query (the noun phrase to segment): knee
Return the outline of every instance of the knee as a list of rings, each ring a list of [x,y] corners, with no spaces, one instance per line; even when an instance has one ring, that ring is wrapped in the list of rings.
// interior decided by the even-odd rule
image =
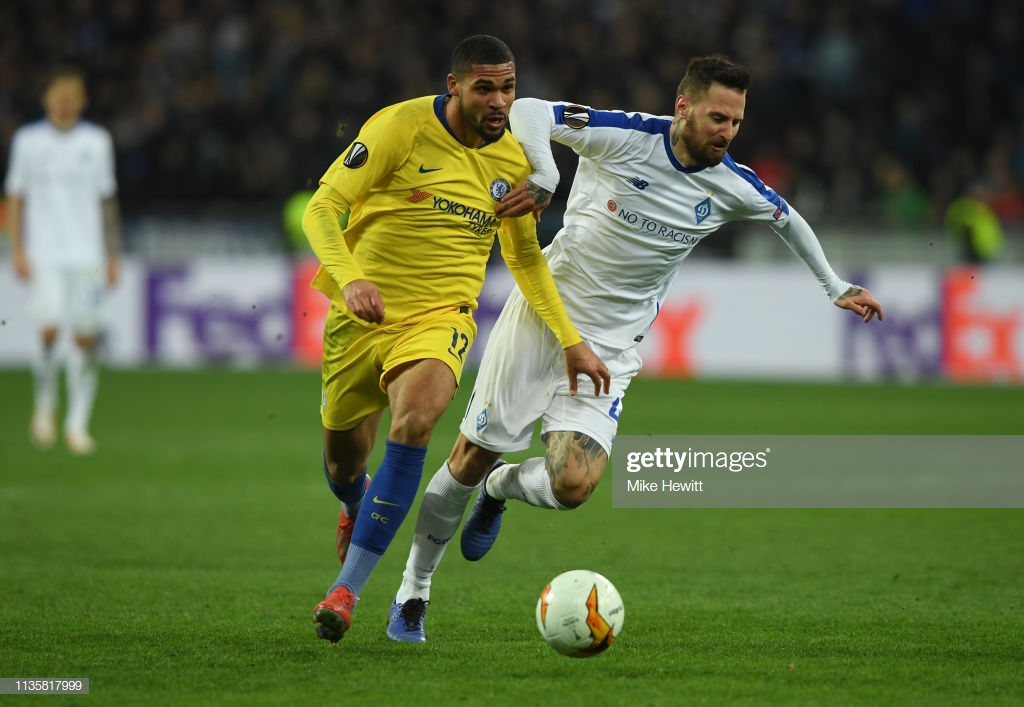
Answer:
[[[76,334],[74,337],[75,342],[79,349],[88,354],[92,353],[95,348],[96,340],[94,336],[88,335]]]
[[[59,329],[48,327],[42,330],[41,335],[42,342],[45,347],[49,348],[54,346],[58,337]]]
[[[565,508],[576,508],[588,500],[602,477],[603,470],[607,462],[607,452],[598,441],[581,432],[569,431],[553,431],[545,435],[544,440],[547,447],[545,458],[545,467],[551,482],[552,492],[556,501]]]
[[[373,444],[375,427],[371,424],[362,424],[351,430],[343,431],[324,430],[324,463],[327,473],[334,482],[342,484],[354,482],[366,470]]]
[[[426,446],[430,439],[433,428],[439,416],[432,411],[420,408],[409,408],[397,414],[393,413],[389,436],[390,439],[405,444],[420,446]]]
[[[367,457],[358,456],[332,457],[329,450],[325,450],[324,459],[326,471],[333,482],[344,485],[354,482],[367,468]]]
[[[552,480],[552,491],[557,503],[568,509],[574,509],[580,506],[589,499],[597,485],[599,478],[590,474],[580,473],[576,470],[570,470],[564,467],[558,470],[552,470],[549,466],[548,471],[549,476]]]
[[[575,509],[582,505],[589,499],[593,489],[578,485],[570,488],[556,485],[553,489],[553,493],[557,502],[566,509]]]

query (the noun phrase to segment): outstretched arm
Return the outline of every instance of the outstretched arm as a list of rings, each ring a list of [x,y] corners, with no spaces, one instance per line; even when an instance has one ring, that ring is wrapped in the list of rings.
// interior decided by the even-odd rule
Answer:
[[[810,226],[790,205],[789,218],[784,225],[773,228],[794,253],[798,255],[811,270],[822,287],[836,306],[850,310],[861,316],[866,323],[877,314],[879,321],[883,319],[882,308],[867,289],[844,281],[838,277],[829,264],[818,240]]]

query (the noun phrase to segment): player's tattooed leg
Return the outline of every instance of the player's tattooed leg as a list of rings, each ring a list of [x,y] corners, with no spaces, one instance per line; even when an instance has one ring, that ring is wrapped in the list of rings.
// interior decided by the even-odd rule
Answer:
[[[578,507],[587,500],[600,480],[607,461],[607,455],[601,445],[583,433],[572,431],[555,431],[547,434],[544,440],[546,444],[545,466],[551,482],[553,492],[559,503],[570,508]]]

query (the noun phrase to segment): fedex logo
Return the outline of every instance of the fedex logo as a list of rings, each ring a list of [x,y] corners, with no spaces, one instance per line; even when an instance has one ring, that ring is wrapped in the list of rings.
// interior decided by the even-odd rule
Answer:
[[[232,281],[231,266],[204,269],[193,265],[152,268],[145,279],[146,316],[145,321],[145,352],[150,359],[174,363],[286,360],[290,357],[292,340],[290,279],[285,269],[283,278],[270,273],[259,279],[261,286],[254,288],[252,279],[235,275],[237,281]]]
[[[916,377],[934,378],[939,376],[956,381],[987,382],[1000,381],[1021,382],[1024,375],[1021,319],[1024,314],[1024,299],[1005,290],[1006,282],[986,281],[985,274],[972,268],[958,268],[946,272],[940,280],[938,296],[917,311],[903,311],[887,307],[885,321],[878,326],[865,326],[856,318],[844,318],[844,368],[855,368],[863,354],[874,355],[879,373],[885,378]],[[864,279],[853,279],[862,285]]]

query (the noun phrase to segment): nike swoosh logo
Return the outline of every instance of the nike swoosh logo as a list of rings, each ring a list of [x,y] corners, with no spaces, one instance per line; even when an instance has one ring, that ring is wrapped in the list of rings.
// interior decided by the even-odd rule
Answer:
[[[398,507],[400,504],[387,501],[380,499],[375,495],[372,501],[377,504],[393,506]]]
[[[443,168],[426,168],[421,164],[419,168],[419,172],[422,173],[428,173],[441,170]]]

